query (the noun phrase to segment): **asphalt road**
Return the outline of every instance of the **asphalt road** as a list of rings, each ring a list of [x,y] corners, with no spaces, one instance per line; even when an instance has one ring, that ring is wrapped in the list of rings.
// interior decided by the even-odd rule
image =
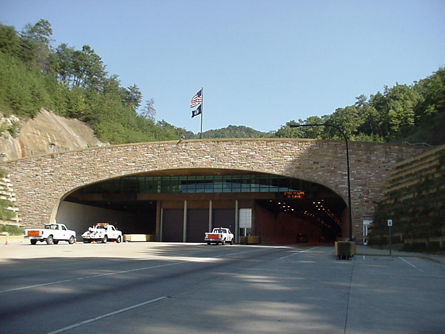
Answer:
[[[418,258],[358,256],[349,261],[335,259],[333,246],[262,246],[150,243],[66,244],[55,245],[12,244],[0,247],[0,333],[7,333],[201,333],[352,333],[356,334],[395,333],[445,333],[445,265]]]

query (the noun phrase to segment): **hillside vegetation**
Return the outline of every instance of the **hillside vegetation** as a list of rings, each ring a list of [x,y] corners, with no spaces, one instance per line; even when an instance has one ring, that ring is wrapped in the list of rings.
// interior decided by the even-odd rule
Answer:
[[[109,75],[101,59],[90,46],[86,45],[78,51],[64,43],[54,49],[50,44],[52,32],[50,22],[42,19],[34,25],[27,25],[23,31],[17,32],[14,27],[0,25],[0,96],[0,111],[6,115],[14,114],[22,118],[34,118],[42,107],[62,116],[78,119],[90,125],[101,140],[112,144],[177,139],[186,131],[162,121],[155,123],[154,118],[155,112],[152,99],[147,101],[144,112],[138,115],[137,111],[142,102],[142,96],[137,86],[121,87],[117,75]]]
[[[33,25],[29,23],[21,32],[10,26],[0,25],[0,112],[6,115],[14,114],[22,118],[34,118],[42,107],[59,115],[78,119],[90,125],[99,139],[112,144],[165,140],[175,140],[184,135],[186,139],[199,138],[196,134],[163,121],[155,121],[154,99],[149,99],[142,103],[142,95],[137,85],[122,87],[117,75],[109,74],[101,58],[90,45],[84,45],[80,51],[63,43],[56,47],[51,46],[52,27],[48,21],[42,19]],[[426,143],[437,145],[445,143],[445,72],[445,68],[439,68],[434,74],[410,85],[403,84],[392,87],[384,87],[384,91],[367,96],[358,96],[354,105],[336,109],[331,115],[309,117],[304,120],[298,120],[299,124],[327,123],[340,127],[350,140],[380,142],[397,142]],[[317,127],[289,128],[297,121],[291,120],[275,132],[264,133],[245,126],[230,126],[224,129],[210,130],[202,134],[202,138],[292,137],[326,139],[342,139],[341,134],[332,127]],[[7,130],[11,132],[18,129],[0,129],[0,132]]]

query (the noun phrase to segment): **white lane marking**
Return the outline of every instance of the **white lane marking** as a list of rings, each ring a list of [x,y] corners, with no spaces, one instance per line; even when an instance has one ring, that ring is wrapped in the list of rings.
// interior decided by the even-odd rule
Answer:
[[[215,256],[215,258],[229,257],[230,256],[242,254],[246,253],[257,252],[261,250],[259,249],[255,249],[257,250],[252,250],[240,252],[232,253],[223,254],[220,256]]]
[[[112,312],[93,318],[74,324],[48,333],[46,334],[55,334],[64,332],[74,328],[76,328],[93,322],[109,317],[137,308],[168,298],[165,296],[157,298],[141,303],[128,307]]]
[[[420,263],[421,266],[417,266],[407,260],[403,259],[404,258],[399,257],[399,259],[403,260],[403,261],[424,274],[437,277],[445,277],[445,271],[442,266],[438,266],[432,267],[430,266],[422,267],[423,262]],[[418,260],[423,261],[423,260],[416,258],[413,259],[420,261]]]
[[[317,246],[315,247],[314,247],[304,250],[296,252],[294,252],[291,254],[278,258],[278,260],[280,260],[293,256],[297,254],[304,253],[311,250],[318,248],[318,246]]]
[[[406,260],[401,257],[397,257],[403,261],[416,269],[421,270],[418,268],[413,264]]]
[[[176,265],[184,262],[174,262],[176,263],[171,263],[167,264],[140,268],[124,271],[113,272],[96,275],[92,276],[80,277],[68,280],[57,281],[22,287],[5,290],[0,290],[0,293],[5,293],[9,292],[30,289],[45,286],[59,284],[76,281],[77,280],[85,280],[100,277],[126,273],[145,270],[154,269],[169,266]]]
[[[58,284],[69,282],[73,281],[71,280],[61,280],[63,281],[58,281],[45,283],[29,286],[22,287],[18,288],[15,288],[7,290],[1,290],[0,293],[4,293],[9,292],[21,290],[44,286]]]

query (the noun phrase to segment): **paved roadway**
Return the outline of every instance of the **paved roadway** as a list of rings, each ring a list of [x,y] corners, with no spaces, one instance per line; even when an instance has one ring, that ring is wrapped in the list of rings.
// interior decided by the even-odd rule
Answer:
[[[445,333],[445,266],[422,258],[402,257],[355,256],[351,261],[335,260],[333,246],[263,246],[150,243],[66,244],[52,245],[12,244],[0,247],[0,333],[68,333],[209,333],[342,333],[359,334],[392,333]]]

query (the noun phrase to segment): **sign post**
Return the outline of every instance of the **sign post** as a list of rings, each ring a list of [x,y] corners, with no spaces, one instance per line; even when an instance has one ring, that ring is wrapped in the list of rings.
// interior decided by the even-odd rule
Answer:
[[[392,250],[392,240],[391,235],[392,221],[393,220],[389,219],[388,218],[387,223],[389,230],[389,253],[391,256]]]

